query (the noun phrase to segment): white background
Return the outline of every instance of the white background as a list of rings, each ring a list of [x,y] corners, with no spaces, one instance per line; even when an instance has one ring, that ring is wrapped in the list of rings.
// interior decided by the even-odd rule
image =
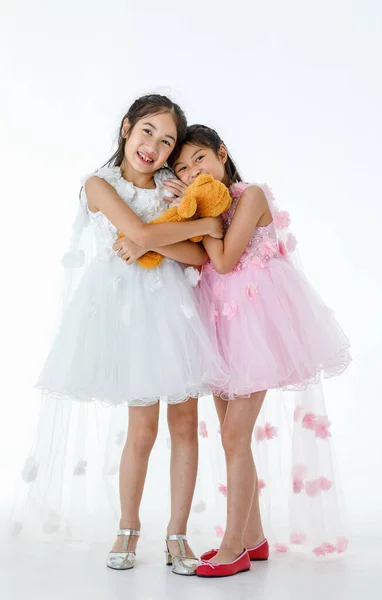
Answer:
[[[381,226],[381,106],[382,6],[377,0],[294,0],[176,1],[68,0],[64,3],[50,0],[1,0],[0,54],[1,58],[1,191],[0,248],[2,283],[0,320],[1,358],[0,469],[3,498],[9,500],[16,475],[31,443],[39,396],[32,390],[50,340],[60,282],[59,261],[68,240],[70,225],[75,213],[81,175],[101,165],[111,154],[120,118],[137,95],[150,92],[168,93],[183,106],[190,121],[210,124],[220,132],[247,180],[268,181],[283,208],[290,210],[305,270],[352,340],[354,362],[346,374],[326,386],[333,437],[354,534],[382,534],[381,501],[382,346]]]

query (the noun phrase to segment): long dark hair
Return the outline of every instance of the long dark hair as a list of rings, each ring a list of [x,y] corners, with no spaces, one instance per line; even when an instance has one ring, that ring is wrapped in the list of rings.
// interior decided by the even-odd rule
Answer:
[[[221,146],[225,145],[223,141],[215,130],[209,127],[199,124],[193,124],[195,125],[188,126],[186,132],[183,144],[190,144],[209,148],[211,148],[217,156]],[[230,154],[228,152],[227,160],[225,164],[226,173],[229,180],[229,184],[242,181],[242,178]],[[173,166],[180,154],[181,146],[177,153],[173,152],[168,162],[170,166]]]
[[[128,135],[139,120],[146,117],[166,112],[172,113],[177,130],[177,140],[174,148],[170,156],[179,153],[185,137],[187,126],[187,122],[186,117],[180,106],[172,101],[166,96],[155,94],[146,95],[136,99],[122,119],[119,131],[118,140],[118,147],[110,159],[106,162],[104,166],[120,166],[124,158],[126,139],[122,134],[124,122],[126,118],[129,120],[129,128],[127,134]]]

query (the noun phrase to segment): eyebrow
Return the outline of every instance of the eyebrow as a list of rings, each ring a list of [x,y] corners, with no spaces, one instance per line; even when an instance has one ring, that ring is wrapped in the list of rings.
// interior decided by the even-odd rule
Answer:
[[[157,131],[157,129],[153,124],[149,122],[145,122],[144,125],[148,125],[156,131]],[[163,137],[167,137],[171,139],[176,143],[176,139],[171,135],[167,134]]]
[[[203,149],[201,146],[199,149],[194,152],[190,158],[193,159],[195,155],[199,152],[203,150]],[[184,164],[180,161],[179,161],[175,163],[173,167],[174,169],[181,164]]]

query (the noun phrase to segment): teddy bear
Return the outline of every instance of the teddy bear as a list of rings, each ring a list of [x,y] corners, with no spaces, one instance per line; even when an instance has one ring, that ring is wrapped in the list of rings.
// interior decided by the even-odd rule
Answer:
[[[222,183],[216,180],[210,174],[202,174],[197,177],[193,183],[189,186],[180,202],[179,206],[169,208],[159,217],[150,223],[156,223],[179,222],[207,217],[217,217],[227,210],[231,206],[232,200],[227,187]],[[158,253],[153,251],[149,251],[137,260],[138,264],[145,268],[154,268],[160,265],[164,257]],[[198,236],[190,239],[193,242],[200,242],[203,236]],[[121,233],[117,236],[120,238],[125,235]]]

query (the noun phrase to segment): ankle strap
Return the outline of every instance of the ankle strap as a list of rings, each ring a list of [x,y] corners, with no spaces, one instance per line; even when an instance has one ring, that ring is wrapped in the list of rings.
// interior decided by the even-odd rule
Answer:
[[[117,531],[117,536],[126,535],[140,536],[141,531],[130,529],[121,529]]]
[[[166,541],[178,541],[182,540],[186,541],[187,539],[186,535],[182,534],[174,534],[170,535],[167,535],[166,537]]]

